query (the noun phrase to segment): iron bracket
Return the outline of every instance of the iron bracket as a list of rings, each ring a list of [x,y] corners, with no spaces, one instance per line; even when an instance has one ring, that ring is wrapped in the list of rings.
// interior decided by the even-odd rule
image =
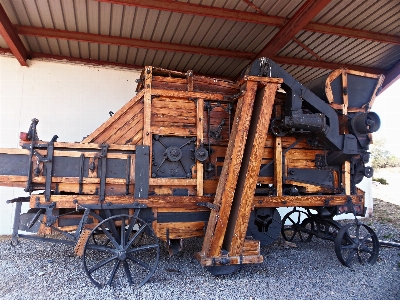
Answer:
[[[220,207],[219,206],[209,202],[197,202],[196,204],[197,206],[206,207],[217,212],[219,212]]]

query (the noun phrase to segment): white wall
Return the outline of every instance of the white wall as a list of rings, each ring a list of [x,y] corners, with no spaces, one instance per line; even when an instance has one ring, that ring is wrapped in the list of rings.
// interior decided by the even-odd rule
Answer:
[[[38,131],[39,138],[43,140],[49,140],[57,133],[60,142],[80,142],[84,137],[92,132],[109,117],[109,111],[115,112],[134,96],[136,87],[135,79],[139,77],[138,71],[87,66],[57,62],[29,61],[29,67],[21,67],[15,58],[0,56],[0,148],[19,148],[19,131],[27,132],[32,118],[39,118]],[[0,187],[0,234],[11,234],[14,207],[10,204],[6,204],[6,200],[25,195],[22,189]]]

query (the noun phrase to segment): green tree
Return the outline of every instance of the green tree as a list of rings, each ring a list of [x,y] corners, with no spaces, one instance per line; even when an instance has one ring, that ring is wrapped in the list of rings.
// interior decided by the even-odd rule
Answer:
[[[373,142],[375,143],[371,145],[372,167],[376,169],[379,168],[396,167],[400,166],[400,159],[389,152],[386,148],[386,140],[384,139],[379,139]]]

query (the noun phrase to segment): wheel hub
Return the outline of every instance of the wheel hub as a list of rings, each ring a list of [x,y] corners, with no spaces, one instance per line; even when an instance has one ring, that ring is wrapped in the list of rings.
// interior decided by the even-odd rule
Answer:
[[[127,251],[121,250],[123,251],[118,251],[118,259],[122,261],[126,260],[127,257],[126,252]]]

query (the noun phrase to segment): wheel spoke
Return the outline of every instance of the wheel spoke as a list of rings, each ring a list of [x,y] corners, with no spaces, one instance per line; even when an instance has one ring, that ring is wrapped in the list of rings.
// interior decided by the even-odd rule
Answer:
[[[138,259],[129,255],[128,254],[127,258],[138,264],[144,268],[148,270],[151,270],[151,266],[141,260]]]
[[[107,285],[111,285],[112,282],[114,278],[120,264],[120,260],[118,260],[115,264],[109,279],[107,283]]]
[[[133,248],[128,250],[127,253],[128,254],[141,251],[144,250],[146,250],[153,249],[158,247],[158,244],[154,244],[152,245],[146,245],[139,247]]]
[[[122,222],[120,232],[120,243],[123,249],[125,246],[126,241],[125,232],[125,217],[122,217]]]
[[[351,245],[343,245],[341,248],[341,249],[346,250],[352,249],[356,249],[358,247],[354,244],[349,244]]]
[[[351,260],[352,261],[357,251],[353,249],[353,251],[351,251],[346,260],[347,267],[348,266],[352,265],[351,264]]]
[[[143,226],[139,228],[139,229],[130,240],[127,244],[125,248],[126,249],[128,249],[135,240],[144,230],[146,226],[146,225]]]
[[[120,242],[120,237],[118,233],[113,219],[111,219],[107,221],[108,226],[112,234],[115,238],[117,244],[121,243]]]
[[[133,284],[131,272],[130,273],[128,262],[125,260],[123,263],[124,268],[125,272],[126,275],[129,283],[131,285]]]
[[[107,264],[113,260],[117,258],[117,256],[112,256],[114,257],[111,257],[100,262],[94,266],[90,269],[88,271],[89,275],[90,274],[97,270],[103,266]]]
[[[294,220],[293,222],[293,220],[289,215],[288,218],[292,223],[292,224],[296,224]]]
[[[126,232],[126,239],[129,239],[129,237],[131,234],[133,230],[134,225],[135,227],[136,222],[133,221],[133,218],[130,223]]]
[[[105,235],[109,238],[109,241],[111,241],[115,248],[118,249],[119,245],[119,244],[116,240],[108,230],[106,230],[106,228],[104,224],[101,225],[101,226]]]

